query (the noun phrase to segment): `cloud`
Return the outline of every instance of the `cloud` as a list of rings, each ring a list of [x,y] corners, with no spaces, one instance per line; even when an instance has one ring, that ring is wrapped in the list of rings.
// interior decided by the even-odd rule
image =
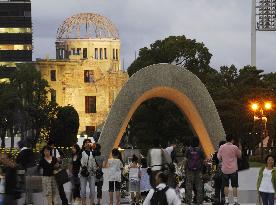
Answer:
[[[125,62],[126,67],[133,61],[135,53],[141,48],[147,46],[157,40],[172,35],[185,35],[205,44],[213,55],[211,63],[213,67],[218,69],[222,65],[227,65],[234,64],[239,67],[250,64],[250,28],[251,8],[250,1],[232,0],[161,0],[68,0],[34,0],[32,5],[34,28],[34,57],[45,57],[46,52],[53,58],[55,55],[55,43],[56,31],[59,25],[68,17],[74,14],[82,12],[92,12],[99,13],[111,19],[119,30],[121,41],[121,55]],[[257,65],[267,72],[274,71],[275,58],[276,52],[273,45],[276,43],[275,32],[257,34]]]

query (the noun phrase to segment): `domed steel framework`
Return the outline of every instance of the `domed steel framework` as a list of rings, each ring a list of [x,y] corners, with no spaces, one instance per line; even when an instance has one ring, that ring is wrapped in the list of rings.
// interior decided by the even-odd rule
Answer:
[[[113,38],[117,39],[119,38],[119,34],[117,29],[113,23],[107,18],[101,15],[93,13],[81,13],[66,19],[60,27],[58,28],[57,33],[57,39],[73,39],[78,38],[76,39],[91,38]]]

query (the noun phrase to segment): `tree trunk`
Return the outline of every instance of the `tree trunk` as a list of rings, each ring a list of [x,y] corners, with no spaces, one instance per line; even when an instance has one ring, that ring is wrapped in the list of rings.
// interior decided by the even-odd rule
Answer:
[[[1,132],[1,148],[5,148],[5,138],[6,132]]]
[[[11,148],[14,148],[14,140],[15,134],[14,136],[13,128],[11,129],[10,130],[11,144]]]

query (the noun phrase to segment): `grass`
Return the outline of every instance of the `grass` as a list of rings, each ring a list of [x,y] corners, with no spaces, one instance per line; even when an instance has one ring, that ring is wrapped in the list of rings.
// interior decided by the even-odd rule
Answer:
[[[250,167],[260,167],[264,165],[263,163],[259,162],[252,161],[250,162],[249,163]]]

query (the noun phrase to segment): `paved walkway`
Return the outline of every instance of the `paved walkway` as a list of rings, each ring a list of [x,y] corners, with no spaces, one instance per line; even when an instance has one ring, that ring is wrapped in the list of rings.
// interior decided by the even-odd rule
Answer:
[[[256,200],[256,181],[259,169],[255,168],[250,168],[252,169],[240,172],[239,173],[239,186],[240,184],[239,193],[239,201],[240,203],[245,205],[250,204],[255,204]],[[42,193],[37,193],[39,194],[34,194],[34,204],[37,205],[47,205],[46,200],[42,195]],[[108,200],[109,198],[106,185],[104,185],[103,190],[105,190],[103,194],[104,204],[108,204]],[[69,200],[70,198],[70,183],[66,183],[68,184],[65,184],[65,190]],[[122,199],[122,203],[120,204],[129,204],[129,199]],[[18,201],[18,205],[23,205],[23,199],[22,199]]]

